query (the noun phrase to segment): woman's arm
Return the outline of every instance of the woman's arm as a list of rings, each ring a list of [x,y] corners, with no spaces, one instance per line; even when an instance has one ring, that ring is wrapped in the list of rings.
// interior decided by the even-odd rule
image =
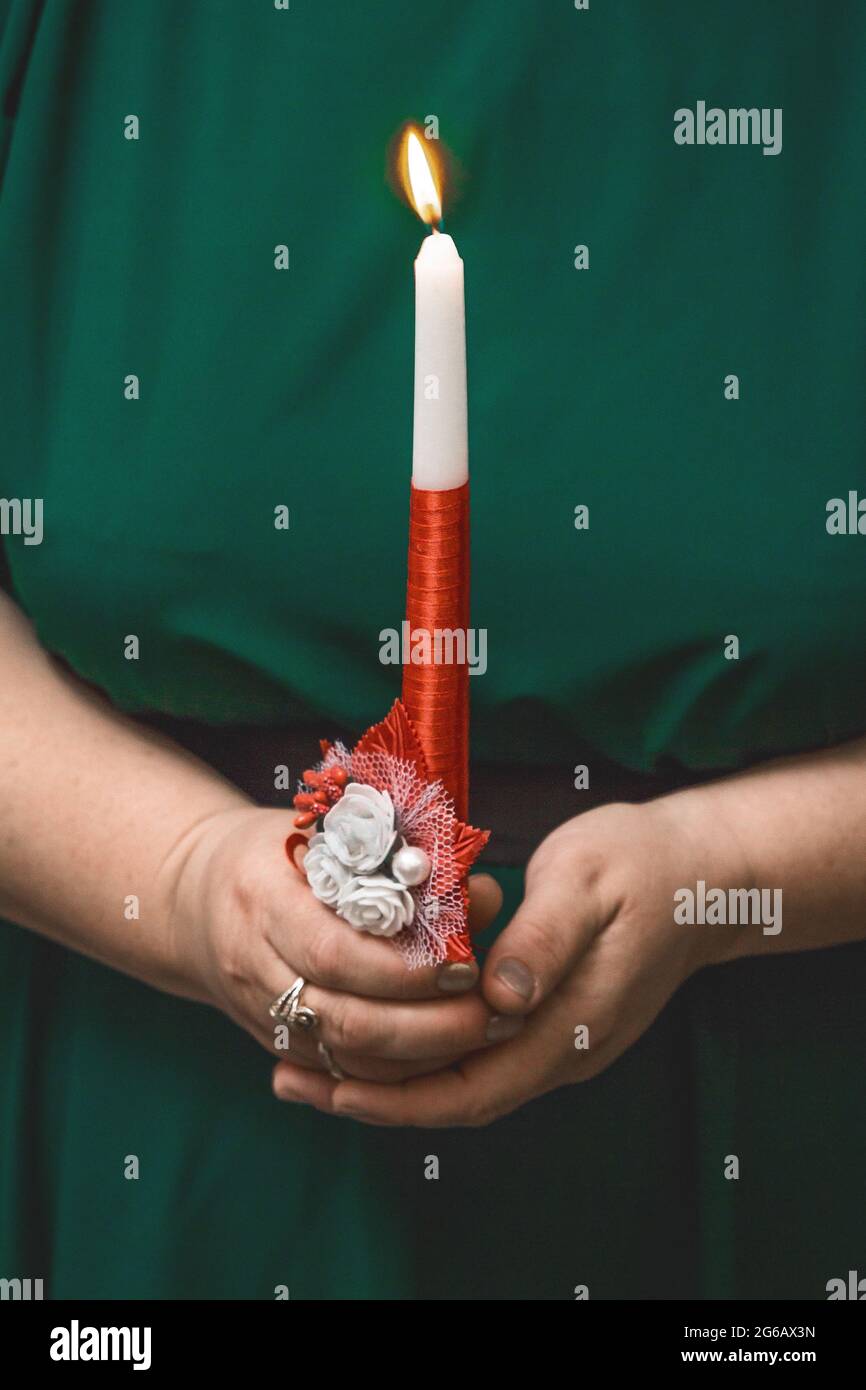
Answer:
[[[718,959],[814,949],[866,939],[866,737],[819,752],[775,760],[707,786],[687,790],[666,799],[678,822],[712,825],[717,819],[722,832],[738,846],[732,858],[744,887],[782,888],[783,928],[775,935],[749,925],[720,931]]]
[[[42,651],[29,624],[10,600],[0,594],[0,914],[157,987],[218,1006],[270,1050],[284,1056],[267,1005],[301,974],[308,982],[303,999],[322,1019],[315,1037],[291,1040],[291,1055],[302,1065],[318,1065],[316,1043],[325,1042],[348,1072],[388,1080],[426,1070],[503,1036],[501,1027],[487,1038],[491,1012],[477,992],[454,998],[470,981],[431,970],[408,971],[391,944],[353,931],[317,901],[285,859],[284,840],[293,829],[294,812],[258,808],[203,764],[159,736],[138,728],[54,664]],[[496,886],[479,878],[473,895],[478,924],[490,919],[499,904]],[[140,918],[128,921],[123,906],[132,894],[140,900]]]
[[[174,872],[196,837],[212,818],[248,807],[246,799],[218,775],[168,741],[133,724],[49,659],[38,643],[30,624],[8,596],[0,594],[0,914],[165,990],[196,996],[200,991],[173,937],[169,904]],[[126,920],[123,907],[129,894],[140,899],[140,920]]]
[[[598,1075],[645,1031],[680,984],[698,969],[742,957],[821,948],[866,939],[866,739],[825,751],[776,761],[738,775],[637,806],[611,805],[575,818],[551,834],[529,862],[524,902],[487,957],[482,982],[485,997],[498,1014],[525,1016],[525,1032],[494,1053],[469,1058],[457,1067],[392,1088],[302,1076],[286,1062],[275,1068],[276,1094],[377,1123],[432,1125],[485,1124],[550,1089]],[[712,920],[723,902],[726,921]]]

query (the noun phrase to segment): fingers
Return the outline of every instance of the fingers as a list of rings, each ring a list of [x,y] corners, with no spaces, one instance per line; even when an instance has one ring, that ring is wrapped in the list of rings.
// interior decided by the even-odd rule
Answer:
[[[409,970],[399,953],[391,942],[354,930],[331,910],[317,901],[309,890],[299,883],[285,912],[266,926],[268,941],[284,960],[291,960],[298,974],[324,988],[335,991],[348,991],[377,998],[418,999],[435,997],[440,993],[434,969]]]
[[[471,935],[481,933],[492,924],[502,905],[502,891],[494,878],[487,874],[472,875],[468,882],[469,905],[468,910],[468,929]],[[479,966],[475,960],[463,962],[447,963],[439,966],[435,973],[435,982],[438,992],[449,994],[465,993],[476,985],[480,976]]]
[[[533,1094],[534,1076],[528,1068],[515,1067],[506,1060],[509,1048],[521,1046],[516,1043],[490,1053],[480,1054],[450,1069],[395,1085],[381,1085],[350,1078],[324,1087],[318,1079],[307,1074],[282,1068],[274,1069],[274,1093],[281,1099],[309,1104],[328,1113],[382,1126],[418,1126],[428,1128],[484,1125],[513,1109]]]
[[[317,1109],[327,1113],[332,1113],[333,1096],[339,1082],[326,1073],[318,1074],[306,1071],[286,1063],[280,1063],[274,1069],[272,1080],[274,1093],[280,1100],[301,1100]]]
[[[303,1003],[318,1014],[317,1035],[327,1046],[341,1055],[348,1053],[400,1061],[420,1061],[461,1055],[515,1036],[522,1026],[522,1018],[496,1018],[477,992],[455,999],[407,1002],[378,1000],[325,990],[310,984],[303,990]]]
[[[264,1047],[272,1056],[317,1070],[328,1069],[318,1051],[315,1032],[307,1033],[290,1028],[285,1021],[268,1017],[266,1022],[261,1019],[261,1001],[257,996],[255,1004],[247,1003],[246,1017],[238,1020]],[[267,1005],[264,1012],[267,1017]]]
[[[400,1062],[373,1058],[331,1050],[331,1057],[343,1074],[343,1079],[360,1080],[390,1085],[429,1074],[456,1063],[460,1059],[456,1056],[445,1059],[433,1059],[422,1062]],[[304,1067],[308,1065],[305,1060],[293,1052],[278,1062],[273,1074],[275,1093],[285,1068],[289,1086],[295,1066]],[[320,1058],[317,1070],[330,1071]]]
[[[313,1040],[300,1033],[291,1032],[283,1021],[269,1020],[270,1027],[257,1014],[253,1015],[248,1010],[243,1013],[230,1015],[237,1024],[242,1027],[273,1057],[293,1062],[299,1066],[321,1069],[325,1066]]]
[[[244,1024],[255,1034],[261,1033],[268,1049],[289,1062],[297,1060],[318,1066],[318,1043],[323,1042],[339,1066],[349,1073],[388,1083],[444,1065],[469,1052],[507,1040],[523,1028],[522,1018],[496,1017],[477,992],[455,998],[420,1001],[386,1001],[326,990],[312,983],[305,983],[297,1003],[315,1012],[317,1024],[309,1032],[293,1029],[283,1020],[269,1020],[268,1009],[286,973],[286,964],[265,944],[256,955],[256,967],[251,980],[243,985]]]
[[[265,928],[270,945],[285,960],[292,960],[298,974],[325,989],[377,998],[401,1000],[435,999],[444,994],[464,993],[476,984],[480,973],[475,962],[409,970],[393,943],[353,929],[330,909],[319,903],[302,883],[294,884],[284,912],[271,919]],[[471,930],[483,930],[493,919],[501,904],[501,891],[490,875],[475,875],[469,880]]]
[[[495,942],[486,960],[482,980],[482,993],[494,1011],[511,1015],[528,1013],[550,994],[594,938],[599,927],[594,903],[576,897],[572,885],[546,876],[533,884],[511,921]]]
[[[289,1026],[285,1018],[277,1018],[270,1014],[270,1006],[285,990],[287,965],[264,940],[260,940],[250,956],[247,969],[242,978],[235,978],[236,993],[233,1007],[226,1010],[233,1019],[243,1027],[272,1055],[292,1061],[298,1065],[318,1069],[326,1066],[318,1050],[318,1039],[315,1030],[305,1032]],[[306,1006],[306,988],[299,1003]]]
[[[491,875],[483,872],[470,876],[468,883],[469,899],[469,930],[471,934],[478,934],[491,925],[501,908],[503,899],[502,889]]]

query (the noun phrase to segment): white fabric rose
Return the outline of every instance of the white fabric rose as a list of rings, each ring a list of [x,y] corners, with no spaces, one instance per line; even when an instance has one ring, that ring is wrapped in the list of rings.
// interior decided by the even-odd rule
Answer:
[[[341,890],[335,911],[355,929],[384,937],[392,937],[412,922],[415,911],[415,902],[408,890],[385,874],[355,877]]]
[[[383,863],[396,838],[394,808],[390,795],[369,785],[351,783],[341,798],[324,816],[323,833],[328,849],[341,863],[358,875],[372,874]]]
[[[313,893],[320,901],[329,906],[335,906],[340,892],[352,879],[351,873],[333,854],[326,843],[324,835],[319,833],[310,838],[303,864],[303,868]]]

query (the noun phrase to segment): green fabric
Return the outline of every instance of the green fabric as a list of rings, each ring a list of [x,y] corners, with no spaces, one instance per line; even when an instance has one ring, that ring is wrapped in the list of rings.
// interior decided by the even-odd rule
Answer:
[[[45,641],[131,708],[153,705],[225,719],[277,720],[303,705],[361,724],[378,717],[394,691],[394,671],[378,663],[378,630],[401,621],[411,422],[412,268],[421,229],[385,185],[384,149],[402,118],[436,113],[464,168],[463,195],[449,221],[467,268],[474,515],[474,623],[489,630],[489,673],[473,682],[476,746],[486,757],[554,755],[579,733],[610,755],[641,766],[668,752],[691,764],[727,765],[760,751],[825,743],[861,729],[864,592],[858,543],[825,534],[824,503],[862,478],[863,259],[856,231],[866,127],[854,55],[866,44],[866,11],[859,5],[796,5],[724,4],[712,19],[688,2],[577,12],[567,4],[442,2],[434,14],[407,3],[297,5],[282,13],[266,3],[51,3],[37,29],[7,162],[0,233],[12,343],[4,489],[46,498],[46,541],[12,553],[16,584]],[[775,159],[754,148],[678,148],[673,141],[673,109],[699,98],[785,108],[785,146]],[[141,636],[141,660],[122,660],[123,635]],[[740,374],[741,401],[723,400],[723,376]],[[739,663],[721,657],[726,633],[741,636]],[[590,271],[573,270],[574,244],[590,245]],[[123,399],[125,374],[141,376],[141,401]],[[573,507],[590,505],[590,531],[574,531]],[[290,506],[291,530],[274,530],[273,507]],[[292,268],[275,271],[273,247],[288,244]],[[140,116],[141,139],[122,138],[126,114]]]
[[[435,113],[464,173],[448,222],[466,265],[473,505],[473,622],[489,631],[489,673],[471,682],[477,756],[569,763],[580,739],[622,764],[733,767],[777,751],[823,746],[865,730],[863,538],[826,535],[825,502],[864,483],[863,189],[866,8],[853,3],[598,4],[581,13],[566,1],[292,4],[154,0],[0,0],[4,117],[0,252],[4,314],[0,496],[45,498],[44,543],[6,542],[14,589],[46,645],[130,711],[152,708],[213,720],[273,723],[311,712],[359,727],[383,715],[398,676],[378,661],[379,631],[401,621],[411,429],[412,273],[421,229],[386,185],[383,152],[402,119]],[[722,1295],[822,1297],[826,1280],[858,1266],[866,1235],[858,1182],[866,1117],[847,1059],[863,1050],[866,953],[859,947],[709,971],[691,983],[625,1058],[593,1084],[542,1100],[485,1133],[378,1134],[273,1103],[267,1092],[268,1059],[218,1015],[154,993],[8,926],[1,931],[0,1276],[46,1277],[53,1296],[269,1296],[282,1283],[297,1297],[566,1297],[583,1282],[594,1297]],[[676,146],[672,112],[698,102],[784,108],[784,151]],[[423,1180],[424,1154],[441,1156],[441,1181]],[[741,1155],[741,1182],[722,1179],[727,1153]],[[123,1158],[141,1156],[141,1180],[122,1180]],[[722,658],[725,635],[740,636],[740,661]],[[141,400],[123,398],[126,374],[141,377]],[[740,375],[741,399],[724,400],[726,374]],[[573,269],[575,244],[590,246],[590,269]],[[126,115],[140,117],[140,140],[122,138]],[[574,530],[576,505],[590,506],[590,530]],[[129,633],[141,638],[140,660],[123,659]],[[291,508],[290,530],[273,528],[277,505]],[[279,243],[290,246],[291,269],[273,268]]]

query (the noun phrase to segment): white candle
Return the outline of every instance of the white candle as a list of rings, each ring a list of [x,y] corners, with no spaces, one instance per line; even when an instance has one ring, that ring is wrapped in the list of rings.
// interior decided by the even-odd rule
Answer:
[[[419,131],[408,127],[404,147],[406,189],[418,215],[434,229],[424,240],[415,263],[416,294],[413,462],[413,485],[420,490],[439,491],[462,486],[468,479],[467,401],[463,263],[452,238],[436,230],[442,216],[441,190]]]
[[[451,236],[434,231],[425,238],[415,264],[416,299],[413,464],[413,483],[417,489],[441,490],[459,487],[468,479],[468,442],[464,288],[463,263]]]

